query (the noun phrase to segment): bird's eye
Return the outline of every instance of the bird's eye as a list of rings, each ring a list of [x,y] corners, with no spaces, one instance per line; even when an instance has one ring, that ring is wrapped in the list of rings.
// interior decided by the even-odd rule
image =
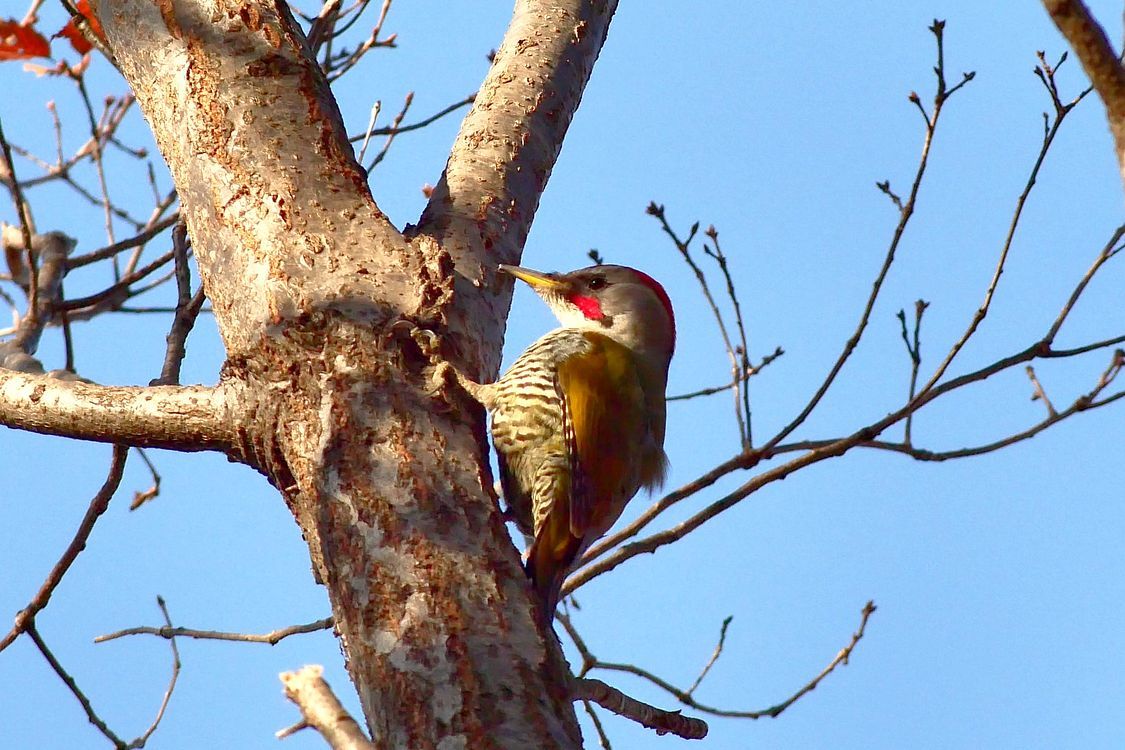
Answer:
[[[591,278],[587,283],[587,286],[590,290],[595,291],[602,289],[607,285],[606,278],[599,276]]]

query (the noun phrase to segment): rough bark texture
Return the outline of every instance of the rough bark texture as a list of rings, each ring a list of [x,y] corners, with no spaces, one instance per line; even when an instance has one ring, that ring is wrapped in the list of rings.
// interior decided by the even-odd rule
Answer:
[[[457,293],[475,295],[488,288],[489,315],[466,317],[466,329],[453,325],[450,332],[455,352],[462,356],[467,372],[486,382],[496,378],[500,349],[484,348],[478,360],[473,347],[462,343],[493,340],[492,320],[503,323],[510,303],[512,278],[496,278],[497,263],[517,264],[540,199],[607,33],[617,2],[517,0],[509,29],[453,146],[446,170],[434,191],[415,232],[423,240],[435,241],[447,249],[455,264],[458,280]]]
[[[424,340],[470,372],[496,374],[511,286],[497,283],[492,270],[498,261],[515,261],[612,15],[613,2],[521,2],[492,72],[467,122],[419,232],[406,239],[378,211],[345,136],[331,93],[282,1],[256,0],[94,0],[110,45],[133,89],[173,174],[201,273],[228,353],[223,385],[240,393],[239,452],[279,487],[303,530],[318,578],[327,585],[344,652],[377,748],[578,747],[580,740],[564,664],[534,624],[526,579],[491,495],[481,410],[473,405],[436,400],[428,391],[428,360],[414,333],[432,331]]]

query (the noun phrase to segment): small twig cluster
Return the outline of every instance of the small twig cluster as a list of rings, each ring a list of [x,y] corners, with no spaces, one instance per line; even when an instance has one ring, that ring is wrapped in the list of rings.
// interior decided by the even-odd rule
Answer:
[[[575,697],[583,701],[589,715],[597,717],[589,702],[595,702],[614,713],[626,716],[660,733],[672,733],[685,739],[700,739],[707,734],[707,723],[684,716],[677,711],[661,710],[635,700],[600,681],[585,676],[594,670],[617,671],[640,677],[668,693],[684,705],[713,716],[750,719],[776,718],[803,696],[812,691],[839,666],[846,665],[852,652],[865,633],[868,620],[877,608],[870,600],[863,608],[859,625],[849,641],[819,673],[784,700],[768,708],[757,710],[737,710],[717,708],[698,701],[694,694],[722,654],[731,617],[726,617],[722,623],[718,642],[710,658],[690,687],[685,690],[636,665],[602,661],[593,655],[569,616],[560,614],[558,618],[582,658],[582,666],[576,677]],[[603,739],[603,746],[609,742]]]
[[[691,254],[691,246],[699,231],[699,221],[693,224],[685,237],[681,238],[667,220],[664,206],[651,201],[645,212],[659,220],[662,230],[671,240],[696,279],[716,321],[730,364],[731,381],[726,385],[701,389],[690,393],[671,396],[670,401],[687,400],[729,390],[733,393],[734,410],[740,441],[744,450],[750,450],[753,444],[750,396],[747,381],[784,353],[780,346],[754,366],[750,361],[748,337],[740,303],[726,256],[722,250],[715,227],[710,225],[703,233],[711,242],[703,244],[703,253],[714,261],[722,276],[727,296],[733,311],[737,341],[733,338],[722,312],[711,291],[706,273]]]
[[[1044,115],[1043,139],[1015,208],[982,304],[973,314],[963,334],[953,343],[931,375],[922,379],[922,319],[930,303],[922,299],[914,303],[913,326],[909,326],[905,309],[898,312],[901,334],[911,364],[906,400],[882,419],[858,427],[847,436],[787,441],[821,404],[864,336],[915,209],[941,116],[951,97],[975,78],[972,72],[963,73],[957,83],[950,86],[945,75],[944,23],[936,20],[930,28],[936,42],[935,93],[928,107],[915,92],[907,97],[923,117],[922,151],[908,191],[899,195],[886,180],[875,184],[896,208],[898,218],[856,327],[822,381],[796,415],[760,445],[751,442],[748,377],[781,354],[780,348],[751,369],[745,332],[726,257],[721,253],[714,230],[705,233],[715,245],[704,249],[722,271],[736,319],[737,341],[732,337],[700,267],[689,251],[698,230],[697,223],[682,238],[667,222],[664,207],[653,203],[648,208],[698,281],[717,322],[735,376],[729,384],[669,398],[672,402],[734,389],[740,436],[739,451],[707,472],[654,502],[628,525],[591,546],[564,587],[565,595],[626,561],[678,541],[760,489],[810,465],[862,448],[891,451],[929,462],[985,454],[1025,440],[1082,411],[1103,407],[1125,397],[1125,390],[1109,390],[1122,369],[1124,334],[1065,349],[1055,348],[1056,337],[1094,275],[1122,250],[1125,226],[1116,229],[1077,284],[1049,328],[1033,341],[985,366],[953,377],[948,375],[958,355],[977,332],[994,302],[1022,213],[1055,137],[1067,115],[1089,94],[1089,88],[1067,101],[1060,94],[1054,76],[1065,55],[1052,67],[1040,52],[1036,74],[1048,92],[1052,113]],[[912,431],[914,415],[939,397],[981,382],[1018,365],[1026,366],[1037,399],[1047,405],[1046,417],[1026,429],[980,445],[937,452],[915,446]],[[1035,361],[1068,358],[1111,349],[1110,364],[1102,370],[1095,385],[1064,409],[1056,409],[1031,367]],[[754,475],[740,486],[668,528],[643,536],[641,532],[675,505],[698,495],[724,476],[796,454]],[[695,702],[691,690],[682,691],[637,667],[594,660],[569,622],[561,619],[586,662],[582,675],[592,667],[623,671],[646,678],[689,706],[709,711]],[[814,687],[839,663],[843,663],[859,638],[873,606],[867,607],[855,639],[832,665],[788,701],[762,712],[722,713],[752,718],[779,713]],[[902,422],[904,438],[899,442],[880,439],[881,434]]]

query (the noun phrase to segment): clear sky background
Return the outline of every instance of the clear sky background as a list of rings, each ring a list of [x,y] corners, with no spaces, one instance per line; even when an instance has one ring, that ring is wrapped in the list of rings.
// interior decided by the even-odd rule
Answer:
[[[1015,204],[1037,151],[1049,100],[1032,72],[1039,49],[1054,61],[1066,47],[1039,4],[939,1],[903,3],[623,3],[544,198],[524,255],[524,264],[547,270],[581,267],[594,246],[609,260],[642,267],[667,285],[678,312],[681,335],[668,391],[680,393],[725,382],[727,357],[693,279],[644,207],[655,199],[682,232],[695,220],[717,227],[740,291],[755,360],[781,345],[787,353],[753,381],[754,434],[768,437],[801,410],[854,329],[898,216],[876,181],[906,193],[922,143],[922,121],[906,95],[915,89],[929,108],[934,88],[932,18],[946,18],[946,62],[952,82],[969,69],[978,77],[947,104],[918,208],[863,342],[820,408],[795,438],[842,436],[898,407],[905,397],[910,369],[894,313],[922,297],[931,303],[922,331],[923,376],[931,371],[981,303]],[[699,701],[729,709],[762,709],[786,699],[846,645],[868,598],[879,606],[850,662],[776,720],[713,719],[701,748],[1119,748],[1125,746],[1125,491],[1122,479],[1125,409],[1118,406],[1074,417],[1026,443],[989,456],[931,465],[859,449],[767,487],[680,543],[626,564],[582,590],[576,622],[597,657],[642,666],[683,688],[691,684],[715,646],[722,618],[733,615],[723,655],[696,695]],[[112,728],[131,739],[150,723],[169,677],[168,643],[144,636],[93,646],[96,635],[161,620],[154,598],[164,595],[176,626],[257,632],[327,616],[326,592],[313,583],[301,535],[276,493],[252,471],[213,455],[155,454],[164,482],[158,499],[130,514],[129,494],[151,483],[141,461],[132,458],[121,490],[38,624],[43,635]],[[950,372],[955,376],[1022,349],[1041,335],[1122,217],[1122,191],[1100,101],[1091,97],[1070,115],[1029,202],[992,313]],[[338,694],[359,714],[335,639],[322,632],[269,646],[178,640],[184,671],[152,748],[278,747],[272,733],[297,719],[275,675],[308,663],[323,663]],[[373,100],[384,100],[384,125],[409,89],[417,92],[408,123],[476,90],[510,17],[508,2],[394,5],[385,30],[398,33],[399,49],[372,53],[338,93],[350,132],[363,130]],[[6,619],[27,602],[68,542],[106,470],[110,449],[5,431],[0,432],[0,611]],[[107,747],[26,637],[0,655],[0,748]],[[1035,424],[1044,414],[1021,367],[927,408],[914,421],[915,444],[940,451],[987,442]],[[119,315],[76,326],[78,369],[99,383],[142,384],[159,373],[168,319]],[[73,83],[36,77],[7,62],[0,67],[0,111],[9,139],[50,158],[54,147],[47,98],[63,113],[68,153],[85,140]],[[422,184],[437,182],[461,114],[399,139],[370,181],[377,201],[398,226],[416,220],[424,204]],[[670,406],[670,487],[677,487],[738,451],[728,395]],[[1064,347],[1122,334],[1123,261],[1117,259],[1092,285],[1058,339]],[[31,192],[39,227],[73,234],[82,253],[106,244],[100,212],[67,192]],[[1038,376],[1059,409],[1093,386],[1110,354],[1038,366]],[[554,324],[545,308],[524,288],[514,299],[505,362]],[[204,318],[189,342],[183,382],[214,383],[223,355],[211,321]],[[688,747],[609,716],[605,722],[615,749]],[[110,190],[142,214],[149,200],[143,166],[123,160]],[[661,707],[677,708],[674,698],[632,677],[602,672],[595,675]],[[680,521],[750,477],[737,473],[684,504],[661,523]],[[126,89],[103,59],[89,73],[96,96]],[[1065,98],[1087,85],[1074,59],[1058,75]],[[1121,5],[1105,0],[1090,5],[1117,38]],[[66,281],[71,295],[106,282],[104,268]],[[58,332],[47,335],[40,353],[49,368],[62,366]],[[132,146],[151,142],[136,111],[121,135]],[[304,731],[281,747],[323,748],[320,737]],[[61,10],[49,5],[43,29],[62,26]],[[3,15],[23,15],[24,2],[3,0]],[[15,221],[10,202],[1,202],[0,220]]]

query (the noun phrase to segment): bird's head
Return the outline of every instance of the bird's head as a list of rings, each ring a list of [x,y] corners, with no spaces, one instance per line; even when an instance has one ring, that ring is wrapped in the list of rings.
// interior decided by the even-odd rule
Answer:
[[[501,265],[500,269],[529,284],[552,310],[563,326],[594,330],[610,336],[636,351],[661,356],[666,366],[675,347],[675,321],[671,302],[663,287],[650,276],[633,268],[616,265],[599,265],[564,273],[544,273],[516,266]]]

